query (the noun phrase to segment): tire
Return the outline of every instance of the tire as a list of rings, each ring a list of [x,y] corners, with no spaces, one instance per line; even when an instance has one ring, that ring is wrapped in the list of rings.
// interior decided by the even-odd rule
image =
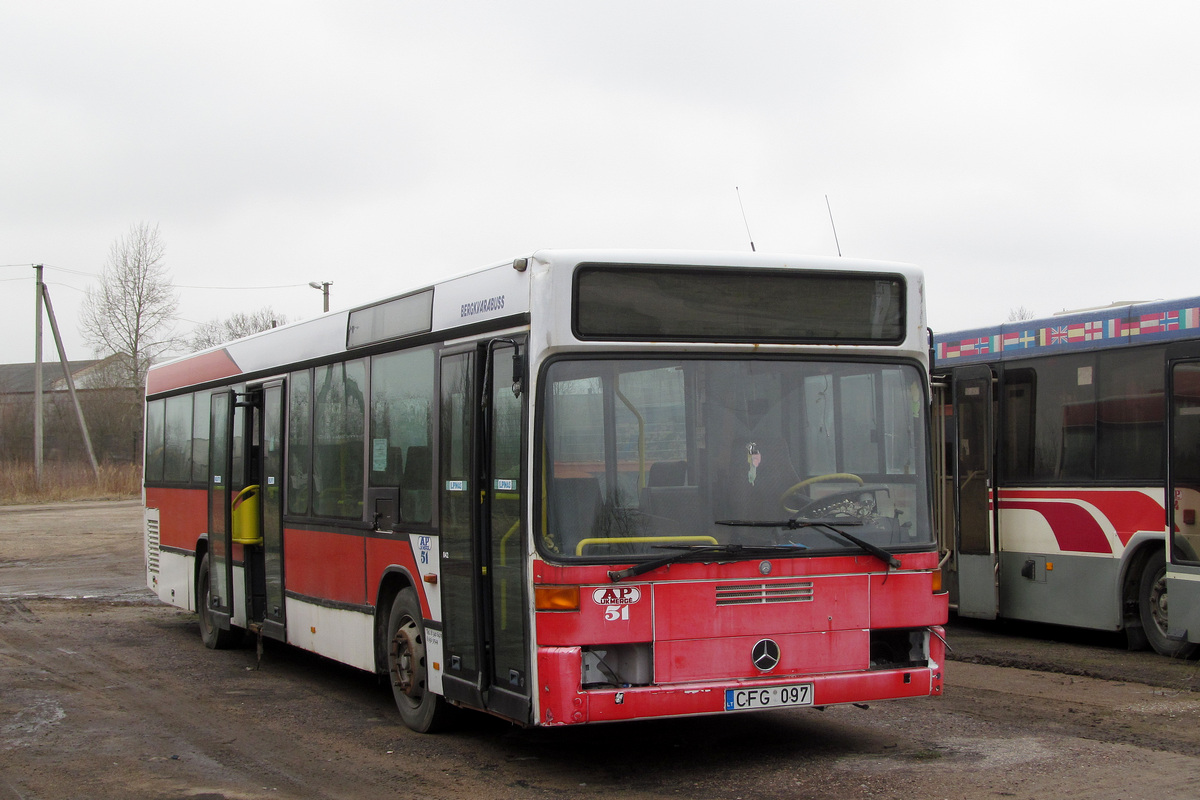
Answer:
[[[1164,552],[1157,550],[1150,557],[1142,570],[1139,586],[1138,605],[1144,634],[1151,647],[1160,654],[1175,658],[1185,658],[1195,651],[1197,646],[1183,639],[1170,636],[1167,631],[1167,619],[1168,603],[1165,579],[1166,569]]]
[[[206,647],[210,649],[232,649],[240,644],[242,631],[238,629],[225,630],[219,627],[211,612],[210,593],[210,575],[211,571],[209,553],[204,553],[197,576],[196,591],[196,606],[198,614],[200,635]]]
[[[419,601],[413,588],[405,588],[395,596],[389,615],[386,640],[388,675],[396,704],[403,722],[412,730],[422,733],[434,732],[445,727],[450,710],[443,698],[428,690],[428,661],[425,632]]]

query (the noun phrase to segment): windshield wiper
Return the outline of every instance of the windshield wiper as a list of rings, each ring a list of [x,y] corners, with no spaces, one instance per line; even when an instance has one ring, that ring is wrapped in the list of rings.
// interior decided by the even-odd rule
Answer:
[[[799,544],[771,545],[753,545],[727,544],[723,545],[661,545],[660,547],[684,550],[660,558],[638,564],[623,570],[611,570],[607,573],[610,580],[615,582],[651,571],[660,567],[679,562],[685,558],[699,554],[716,553],[737,558],[752,558],[785,550],[807,549],[807,545]]]
[[[811,520],[789,519],[782,521],[725,520],[717,520],[715,524],[742,527],[779,527],[794,530],[811,527],[817,527],[834,533],[862,549],[865,552],[878,558],[891,568],[901,568],[901,563],[898,558],[884,549],[842,530],[841,527],[863,525],[860,520]]]

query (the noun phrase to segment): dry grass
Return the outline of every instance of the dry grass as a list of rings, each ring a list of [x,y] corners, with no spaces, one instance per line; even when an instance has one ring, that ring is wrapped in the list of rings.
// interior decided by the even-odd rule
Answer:
[[[48,463],[43,465],[41,487],[37,485],[35,469],[32,463],[12,461],[0,461],[0,505],[24,504],[86,500],[132,499],[141,495],[141,466],[136,464],[104,464],[100,466],[98,482],[88,463]]]

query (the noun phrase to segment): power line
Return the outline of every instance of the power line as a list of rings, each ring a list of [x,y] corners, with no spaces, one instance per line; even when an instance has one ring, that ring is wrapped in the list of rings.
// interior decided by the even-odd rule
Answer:
[[[50,265],[43,265],[47,268],[87,277],[99,277],[95,272],[88,272]]]
[[[253,286],[215,286],[176,284],[171,285],[176,288],[207,290],[236,291],[243,290],[265,290],[303,287],[308,285],[303,283],[290,284]],[[43,264],[45,268],[64,272],[75,275],[92,278],[102,277],[95,272],[88,272],[47,264]],[[33,264],[7,264],[0,267],[33,267]],[[0,282],[20,280],[25,278],[4,278]]]
[[[307,286],[307,284],[291,284],[279,285],[257,286],[202,286],[194,285],[172,284],[176,288],[215,290],[259,290],[272,289],[295,288],[303,286]]]
[[[86,294],[87,290],[78,288],[65,283],[44,281],[45,285],[51,285],[56,287],[65,288],[71,289],[78,292]]]

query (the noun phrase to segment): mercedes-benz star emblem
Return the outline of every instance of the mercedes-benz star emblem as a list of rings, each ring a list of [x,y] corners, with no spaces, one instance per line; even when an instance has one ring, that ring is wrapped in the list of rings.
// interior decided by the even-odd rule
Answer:
[[[780,657],[780,649],[777,643],[770,639],[762,639],[755,644],[752,650],[752,659],[755,666],[761,671],[766,672],[771,670],[779,663]]]

